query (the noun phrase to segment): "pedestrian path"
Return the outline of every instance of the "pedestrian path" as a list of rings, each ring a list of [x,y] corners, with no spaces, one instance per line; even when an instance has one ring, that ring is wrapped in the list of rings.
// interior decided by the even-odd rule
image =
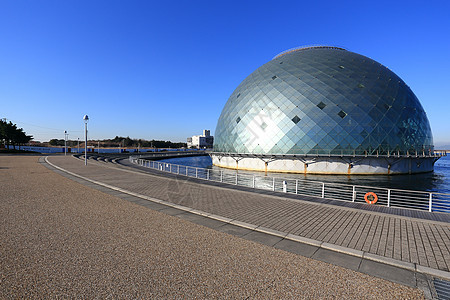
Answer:
[[[84,161],[72,157],[50,156],[48,162],[72,173],[109,186],[158,201],[164,201],[195,210],[199,214],[210,215],[214,218],[252,229],[257,229],[261,232],[270,233],[275,236],[298,241],[375,261],[386,263],[407,269],[450,279],[450,223],[393,215],[325,204],[286,198],[281,194],[276,196],[237,190],[232,188],[213,186],[182,176],[162,176],[155,171],[149,173],[115,164],[89,161],[88,166],[84,166]]]

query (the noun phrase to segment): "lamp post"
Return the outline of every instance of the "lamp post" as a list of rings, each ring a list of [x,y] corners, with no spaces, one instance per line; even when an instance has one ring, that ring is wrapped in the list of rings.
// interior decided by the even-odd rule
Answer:
[[[65,139],[64,137],[65,144],[64,149],[65,157],[67,153],[67,138],[68,134],[67,131],[64,131]]]
[[[83,119],[85,123],[85,165],[87,165],[87,126],[89,119],[90,118],[86,115],[84,115]]]

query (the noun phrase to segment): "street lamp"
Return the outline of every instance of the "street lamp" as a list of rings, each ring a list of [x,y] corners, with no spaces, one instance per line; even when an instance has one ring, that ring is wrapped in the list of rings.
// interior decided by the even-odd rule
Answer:
[[[87,165],[87,124],[89,120],[89,117],[86,115],[84,115],[83,119],[85,123],[85,165]]]
[[[64,143],[65,141],[64,149],[65,157],[67,153],[67,131],[64,131]]]

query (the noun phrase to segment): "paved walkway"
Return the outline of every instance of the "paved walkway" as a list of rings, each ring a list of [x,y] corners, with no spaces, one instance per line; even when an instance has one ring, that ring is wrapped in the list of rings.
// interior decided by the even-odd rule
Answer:
[[[207,227],[217,226],[219,221],[186,212],[98,185],[38,163],[38,156],[0,156],[0,299],[50,299],[67,298],[106,299],[110,298],[141,299],[331,299],[422,299],[424,295],[430,298],[434,293],[399,284],[277,249],[289,247],[287,240],[276,242],[276,247],[269,247],[247,240],[255,237],[250,230],[228,224],[213,230]],[[425,276],[417,276],[417,281],[426,284]],[[245,234],[244,238],[236,238],[236,231]],[[222,234],[225,230],[234,234]]]
[[[426,268],[443,271],[440,275],[448,276],[450,268],[450,227],[448,223],[417,219],[359,210],[265,195],[196,183],[182,175],[171,178],[138,172],[117,165],[90,161],[87,167],[78,159],[71,157],[49,157],[50,162],[79,175],[132,192],[177,204],[233,220],[255,225],[260,228],[272,230],[276,234],[307,238],[303,241],[320,242],[335,245],[342,248],[342,252],[352,252],[357,255],[361,254],[373,259],[382,258],[392,259],[398,262],[404,262],[404,266],[428,273],[433,271]]]

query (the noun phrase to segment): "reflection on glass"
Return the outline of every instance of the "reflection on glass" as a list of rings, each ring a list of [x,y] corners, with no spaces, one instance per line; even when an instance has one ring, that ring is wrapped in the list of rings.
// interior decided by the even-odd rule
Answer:
[[[366,57],[342,49],[317,47],[292,52],[278,57],[262,66],[246,78],[231,95],[223,110],[216,127],[214,148],[216,152],[270,154],[338,154],[355,155],[418,154],[429,154],[433,149],[433,139],[428,119],[418,99],[407,85],[394,73],[382,65]]]

